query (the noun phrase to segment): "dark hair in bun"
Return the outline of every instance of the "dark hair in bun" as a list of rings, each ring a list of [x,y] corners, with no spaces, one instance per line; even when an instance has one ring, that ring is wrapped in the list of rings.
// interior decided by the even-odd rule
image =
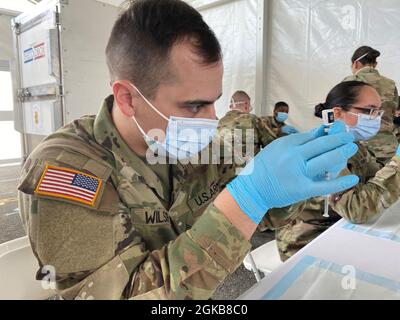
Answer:
[[[325,110],[331,109],[334,107],[339,107],[346,111],[349,110],[351,105],[355,104],[358,100],[361,89],[365,86],[371,86],[363,82],[357,81],[347,81],[338,84],[330,91],[326,99],[326,103],[321,103],[315,106],[315,110],[314,115],[317,117],[322,118],[322,111]]]
[[[356,61],[360,61],[363,65],[373,65],[377,63],[377,59],[381,54],[380,52],[368,46],[362,46],[355,51],[352,57],[352,64]]]
[[[315,110],[314,115],[317,117],[322,118],[322,111],[326,109],[327,109],[325,103],[321,103],[315,106]]]

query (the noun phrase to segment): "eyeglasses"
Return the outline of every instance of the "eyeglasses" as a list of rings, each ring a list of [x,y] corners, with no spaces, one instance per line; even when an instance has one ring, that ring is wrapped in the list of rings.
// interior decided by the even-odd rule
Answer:
[[[384,114],[384,110],[381,110],[374,107],[369,108],[365,108],[355,107],[351,105],[349,106],[354,109],[360,110],[362,114],[369,115],[370,120],[373,120],[383,115]]]

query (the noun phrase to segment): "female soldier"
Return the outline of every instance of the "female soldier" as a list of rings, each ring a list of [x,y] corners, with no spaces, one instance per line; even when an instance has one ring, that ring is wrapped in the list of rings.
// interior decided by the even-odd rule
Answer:
[[[282,261],[287,259],[323,232],[342,217],[347,219],[354,223],[364,223],[390,206],[400,198],[400,150],[386,166],[382,167],[366,147],[359,143],[359,152],[349,160],[347,167],[341,173],[350,172],[359,176],[360,182],[355,187],[340,194],[330,196],[330,204],[329,217],[324,217],[324,198],[314,198],[306,202],[304,210],[299,212],[296,219],[284,227],[277,230],[276,235],[278,247]],[[383,110],[381,110],[381,100],[376,90],[371,86],[362,82],[354,81],[341,83],[333,88],[328,95],[325,103],[315,107],[315,116],[322,117],[322,111],[326,109],[333,109],[335,121],[341,120],[349,131],[353,132],[358,141],[371,139],[379,131]]]
[[[352,66],[351,66],[353,75],[346,78],[344,81],[361,81],[369,84],[377,90],[382,100],[382,110],[384,110],[384,114],[382,120],[381,128],[379,132],[376,136],[365,143],[368,147],[369,151],[373,152],[377,161],[384,165],[390,160],[395,153],[398,143],[395,133],[394,134],[395,128],[393,122],[394,115],[398,107],[398,92],[394,81],[381,75],[376,68],[377,64],[377,59],[380,55],[380,52],[368,46],[362,46],[355,51],[352,57]]]

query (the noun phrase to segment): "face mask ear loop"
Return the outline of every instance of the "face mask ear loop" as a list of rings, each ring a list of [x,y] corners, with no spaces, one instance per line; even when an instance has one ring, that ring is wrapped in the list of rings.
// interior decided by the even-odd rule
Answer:
[[[154,107],[150,101],[132,84],[130,84],[139,94],[148,105],[160,116],[168,122],[169,120],[166,116],[161,113],[158,109]]]
[[[348,111],[347,112],[347,113],[357,116],[357,124],[353,126],[350,127],[357,127],[360,121],[359,118],[360,114]]]
[[[231,103],[233,107],[233,109],[236,109],[237,108],[236,103],[234,99],[235,98],[231,98]]]
[[[143,136],[147,136],[147,135],[138,123],[135,117],[132,117],[132,119],[135,123],[139,130],[142,134]]]

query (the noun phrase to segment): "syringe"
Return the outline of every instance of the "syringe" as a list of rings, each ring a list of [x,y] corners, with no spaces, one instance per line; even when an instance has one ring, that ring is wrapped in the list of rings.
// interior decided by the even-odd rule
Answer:
[[[327,109],[329,110],[323,110],[322,113],[322,118],[325,126],[324,130],[328,135],[329,128],[334,122],[334,113],[332,109]],[[324,212],[323,217],[327,218],[331,217],[329,215],[329,203],[330,195],[326,195],[324,201]],[[326,180],[330,180],[330,174],[331,173],[327,172],[325,174],[325,178]]]

